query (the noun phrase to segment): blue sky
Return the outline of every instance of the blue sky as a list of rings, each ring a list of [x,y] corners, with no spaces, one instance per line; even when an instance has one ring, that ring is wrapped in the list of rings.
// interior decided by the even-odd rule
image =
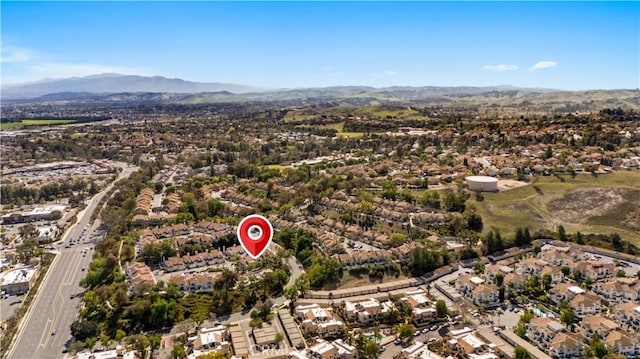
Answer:
[[[640,3],[550,2],[531,3],[491,2],[350,2],[244,2],[240,3],[200,2],[179,3],[173,2],[7,2],[0,3],[2,52],[1,72],[3,84],[110,72],[175,77],[193,81],[234,83],[271,88],[346,85],[474,86],[509,85],[565,89],[640,88]]]

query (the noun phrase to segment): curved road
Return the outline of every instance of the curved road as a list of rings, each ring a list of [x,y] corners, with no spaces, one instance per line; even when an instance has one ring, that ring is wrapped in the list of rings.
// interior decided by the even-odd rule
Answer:
[[[121,165],[122,171],[117,180],[106,187],[92,198],[86,208],[78,214],[78,221],[64,235],[59,245],[59,251],[44,278],[37,293],[18,330],[17,336],[9,352],[8,358],[15,359],[50,358],[60,358],[64,356],[63,351],[66,343],[72,339],[70,328],[71,323],[77,318],[81,301],[80,294],[83,290],[79,285],[80,281],[86,274],[85,270],[91,261],[93,243],[82,243],[92,236],[93,229],[88,227],[92,215],[100,201],[119,179],[125,178],[139,168],[126,165]],[[77,243],[66,248],[70,239],[80,239]],[[82,237],[82,231],[86,228],[86,234]]]

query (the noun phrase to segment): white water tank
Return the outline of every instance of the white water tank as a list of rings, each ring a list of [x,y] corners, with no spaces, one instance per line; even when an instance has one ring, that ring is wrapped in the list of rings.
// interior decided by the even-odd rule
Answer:
[[[497,192],[498,188],[497,187],[498,181],[496,178],[488,176],[470,176],[465,178],[467,184],[469,189],[473,191],[477,191],[478,190],[484,192]]]

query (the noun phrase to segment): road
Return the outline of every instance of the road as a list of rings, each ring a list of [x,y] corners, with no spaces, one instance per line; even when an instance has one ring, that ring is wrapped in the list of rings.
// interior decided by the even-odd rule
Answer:
[[[100,201],[113,186],[114,182],[93,197],[88,203],[86,208],[78,214],[78,222],[66,232],[58,246],[58,254],[51,265],[18,331],[17,336],[7,358],[18,359],[45,358],[60,358],[66,343],[72,339],[70,326],[78,315],[82,289],[79,285],[80,281],[85,275],[93,253],[90,249],[95,245],[91,242],[83,243],[93,234],[94,228],[88,228],[91,216]],[[118,179],[125,178],[135,171],[137,167],[123,166]]]

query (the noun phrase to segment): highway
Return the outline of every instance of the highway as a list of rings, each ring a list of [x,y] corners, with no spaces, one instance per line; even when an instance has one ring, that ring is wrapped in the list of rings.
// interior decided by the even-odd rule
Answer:
[[[18,330],[17,336],[9,352],[8,358],[17,359],[48,358],[60,358],[64,356],[63,351],[66,343],[72,340],[70,326],[77,317],[81,303],[81,293],[85,290],[79,286],[80,281],[86,274],[86,270],[92,258],[94,243],[90,240],[95,228],[89,226],[91,216],[100,201],[113,186],[113,182],[90,200],[84,210],[78,214],[78,222],[66,232],[58,244],[58,254],[52,263],[41,284],[39,289]],[[117,179],[125,178],[139,168],[122,165],[122,171]]]

